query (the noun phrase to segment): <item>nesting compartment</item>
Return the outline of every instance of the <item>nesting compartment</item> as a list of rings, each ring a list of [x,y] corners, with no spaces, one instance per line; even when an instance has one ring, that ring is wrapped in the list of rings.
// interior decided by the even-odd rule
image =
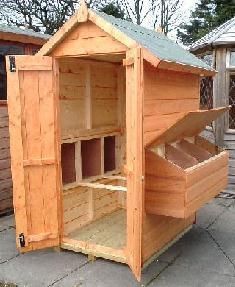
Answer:
[[[194,213],[201,207],[225,188],[227,184],[228,166],[228,153],[205,139],[196,135],[210,119],[218,116],[218,110],[211,110],[203,114],[200,112],[191,112],[167,129],[146,149],[145,156],[145,204],[146,212],[152,214],[170,216],[178,218],[187,218]],[[190,125],[192,118],[194,123]]]

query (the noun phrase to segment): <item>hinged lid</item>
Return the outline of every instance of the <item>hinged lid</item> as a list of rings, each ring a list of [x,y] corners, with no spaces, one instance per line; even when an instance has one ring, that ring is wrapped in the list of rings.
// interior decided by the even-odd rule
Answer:
[[[177,118],[174,124],[167,128],[163,130],[161,134],[160,134],[153,140],[148,144],[148,147],[152,147],[161,144],[166,143],[170,143],[183,138],[195,136],[205,129],[205,127],[224,113],[224,112],[229,110],[229,107],[222,107],[224,108],[219,108],[208,110],[202,110],[192,111],[185,113],[183,113],[181,118]]]

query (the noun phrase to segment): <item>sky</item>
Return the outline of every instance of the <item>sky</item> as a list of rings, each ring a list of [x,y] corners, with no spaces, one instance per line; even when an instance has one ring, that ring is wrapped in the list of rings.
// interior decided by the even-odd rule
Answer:
[[[182,16],[183,14],[183,21],[186,22],[187,22],[188,19],[189,21],[190,13],[195,7],[195,4],[200,1],[198,0],[183,0],[183,4],[181,10]],[[142,23],[142,25],[148,28],[152,29],[152,25],[150,17],[148,17],[148,19]],[[176,40],[176,27],[173,31],[168,34],[168,38],[169,37],[174,40]],[[147,10],[147,7],[146,8]]]

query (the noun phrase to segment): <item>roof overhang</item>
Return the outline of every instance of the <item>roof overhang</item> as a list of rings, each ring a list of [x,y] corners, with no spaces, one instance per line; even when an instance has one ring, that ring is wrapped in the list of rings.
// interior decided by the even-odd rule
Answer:
[[[143,58],[155,67],[160,69],[171,70],[175,71],[180,72],[188,73],[197,74],[203,77],[206,76],[213,76],[217,73],[216,70],[212,69],[211,70],[194,66],[184,64],[180,63],[163,60],[158,59],[158,58],[150,53],[147,49],[143,48]]]
[[[17,42],[28,44],[40,45],[41,46],[46,43],[47,39],[46,39],[39,37],[35,37],[27,35],[15,33],[5,32],[0,31],[0,40],[6,41]]]

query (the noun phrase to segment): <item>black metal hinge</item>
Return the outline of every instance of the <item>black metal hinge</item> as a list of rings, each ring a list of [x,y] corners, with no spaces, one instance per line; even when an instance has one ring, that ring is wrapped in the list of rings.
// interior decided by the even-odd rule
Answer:
[[[10,70],[10,72],[16,72],[16,68],[15,57],[13,56],[9,56]]]
[[[20,233],[18,238],[19,240],[20,247],[25,247],[25,238],[24,233]]]

